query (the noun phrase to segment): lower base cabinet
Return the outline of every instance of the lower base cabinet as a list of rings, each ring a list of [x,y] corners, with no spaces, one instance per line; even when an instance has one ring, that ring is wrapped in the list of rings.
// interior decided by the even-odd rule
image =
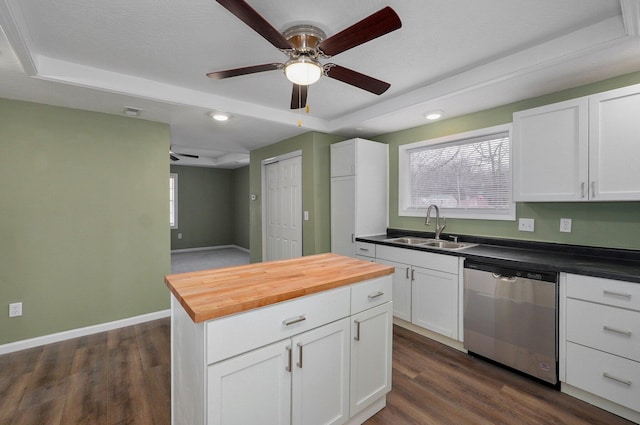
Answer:
[[[451,339],[461,341],[462,335],[459,328],[461,324],[459,306],[461,291],[460,265],[463,260],[457,257],[429,252],[380,245],[376,247],[376,263],[394,266],[395,270],[393,276],[393,292],[394,316],[428,330],[445,336]]]
[[[348,395],[349,363],[349,320],[345,318],[297,336],[212,365],[208,367],[208,425],[247,424],[323,424],[332,425],[344,423],[349,415]]]
[[[391,390],[392,321],[392,284],[391,275],[382,277],[203,323],[193,323],[176,300],[172,296],[172,425],[249,425],[354,425],[362,423],[384,406],[386,393]]]
[[[354,331],[351,341],[350,405],[350,416],[354,416],[383,396],[391,390],[392,352],[392,303],[386,303],[352,316]]]

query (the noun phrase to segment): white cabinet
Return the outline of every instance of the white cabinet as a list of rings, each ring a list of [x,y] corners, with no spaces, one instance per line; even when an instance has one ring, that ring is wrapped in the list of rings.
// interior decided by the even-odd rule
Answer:
[[[515,201],[607,201],[640,200],[640,170],[633,160],[640,155],[640,123],[635,114],[640,107],[640,86],[632,86],[519,112],[513,114],[513,192]]]
[[[331,246],[332,252],[352,257],[356,256],[355,245],[355,236],[367,236],[385,233],[388,221],[388,145],[361,139],[353,139],[331,145]]]
[[[376,262],[395,267],[394,274],[392,275],[393,285],[393,316],[409,322],[411,321],[411,299],[412,281],[411,276],[412,266],[407,264],[391,261],[380,258],[376,258]]]
[[[391,390],[392,298],[391,275],[381,277],[201,323],[194,323],[172,295],[172,423],[202,425],[258,424],[273,425],[359,425],[384,406],[386,393]]]
[[[353,336],[351,342],[351,360],[350,395],[350,415],[354,416],[391,390],[392,332],[392,303],[388,302],[379,306],[364,311],[352,316],[353,328]]]
[[[291,347],[293,358],[291,362],[292,392],[292,425],[334,425],[343,424],[349,417],[349,374],[350,370],[349,343],[350,332],[349,325],[349,319],[345,318],[339,321],[300,335],[292,339]],[[263,423],[264,421],[240,423]]]
[[[393,276],[394,306],[394,315],[399,318],[452,339],[459,340],[462,336],[459,331],[460,319],[459,299],[461,294],[460,287],[459,262],[462,261],[458,257],[428,252],[379,245],[376,249],[376,261],[382,264],[392,265],[396,268]]]
[[[349,320],[346,318],[297,336],[212,365],[208,367],[208,425],[264,423],[262,424],[340,424],[345,422],[349,415],[348,395],[349,363]]]
[[[590,198],[597,201],[618,200],[640,200],[640,171],[637,160],[640,156],[640,121],[637,116],[640,109],[640,86],[631,86],[594,95],[589,97],[589,135],[590,139],[589,158]]]
[[[600,404],[600,399],[585,400],[635,421],[640,419],[640,341],[640,284],[586,276],[568,274],[564,276],[565,288],[561,297],[561,333],[564,337],[560,339],[561,381],[588,394],[592,394],[612,404]]]
[[[419,267],[414,267],[412,274],[411,310],[412,314],[411,322],[417,325],[453,339],[458,339],[458,274]]]
[[[288,364],[288,355],[291,345],[289,339],[210,365],[207,370],[207,425],[230,424],[246,424],[257,423],[286,425],[291,423],[291,375],[285,368]],[[251,385],[245,384],[251,381]]]
[[[572,100],[514,113],[513,118],[513,168],[513,196],[515,201],[578,201],[586,199],[588,176],[588,100],[583,98]]]

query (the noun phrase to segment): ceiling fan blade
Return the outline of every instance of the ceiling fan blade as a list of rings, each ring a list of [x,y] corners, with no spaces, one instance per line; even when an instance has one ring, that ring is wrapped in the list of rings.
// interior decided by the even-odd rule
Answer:
[[[278,49],[292,49],[291,45],[284,36],[267,21],[254,9],[243,0],[215,0],[221,5],[263,37]]]
[[[175,153],[178,155],[186,157],[198,159],[200,157],[197,155],[188,154],[180,153]]]
[[[277,63],[272,63],[268,64],[265,64],[246,67],[232,69],[221,71],[213,72],[206,74],[209,78],[218,80],[238,76],[245,75],[267,71],[277,70],[283,68],[283,64]]]
[[[298,109],[306,107],[307,101],[308,86],[302,85],[293,84],[293,88],[291,102],[291,109]]]
[[[401,28],[402,24],[399,17],[393,9],[387,6],[355,24],[332,36],[323,41],[318,45],[318,49],[327,56],[333,56],[340,53],[393,31]]]
[[[350,69],[334,64],[326,64],[324,67],[324,74],[329,77],[357,87],[375,94],[380,95],[384,93],[390,86],[390,84]]]
[[[174,161],[179,161],[179,158],[171,154],[169,155],[171,160]]]

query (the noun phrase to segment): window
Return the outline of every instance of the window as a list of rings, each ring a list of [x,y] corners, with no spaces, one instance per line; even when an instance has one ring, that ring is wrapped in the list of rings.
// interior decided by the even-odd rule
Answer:
[[[504,125],[446,137],[400,146],[399,151],[399,216],[425,216],[428,205],[435,204],[440,207],[442,216],[456,218],[510,220],[515,220],[515,205],[512,200],[511,183],[510,125]]]
[[[169,185],[169,189],[170,195],[169,194],[170,217],[170,228],[175,230],[178,226],[177,195],[178,176],[177,173],[170,173]]]

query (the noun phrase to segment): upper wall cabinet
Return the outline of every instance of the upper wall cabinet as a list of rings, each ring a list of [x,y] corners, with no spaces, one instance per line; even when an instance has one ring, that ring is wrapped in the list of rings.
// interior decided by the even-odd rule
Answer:
[[[519,112],[513,115],[513,195],[515,201],[607,201],[640,200],[640,167],[631,162],[640,156],[640,121],[637,117],[640,110],[640,86],[632,86]]]

